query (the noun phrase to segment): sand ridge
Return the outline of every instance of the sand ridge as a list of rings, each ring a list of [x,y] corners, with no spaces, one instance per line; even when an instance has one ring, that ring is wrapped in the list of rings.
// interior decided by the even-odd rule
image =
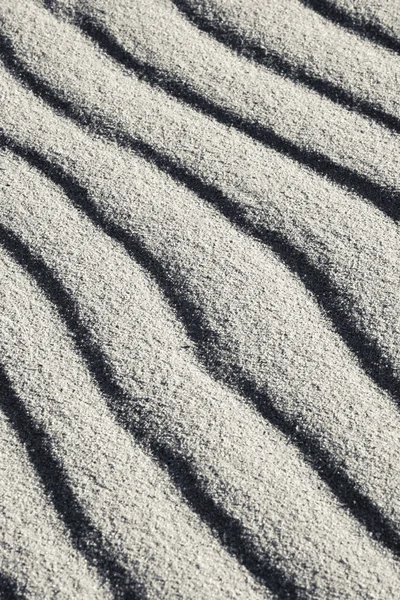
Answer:
[[[17,4],[5,0],[0,7],[1,43],[0,231],[2,288],[0,349],[3,385],[4,440],[16,453],[4,456],[6,470],[15,460],[20,470],[19,489],[11,492],[36,503],[40,535],[18,567],[18,539],[28,539],[35,524],[12,518],[5,498],[1,551],[4,563],[0,585],[9,597],[76,597],[79,587],[86,598],[395,598],[400,576],[399,433],[400,322],[398,200],[399,151],[396,100],[397,54],[370,36],[362,36],[294,0],[278,16],[271,5],[247,4],[240,12],[218,0],[200,3],[159,1],[121,3],[27,0]],[[244,48],[262,44],[296,66],[285,74],[248,52],[239,52],[225,32],[239,25]],[[291,31],[290,9],[296,7],[309,34],[307,52],[295,36],[280,46],[272,37],[284,27]],[[294,73],[305,66],[359,104],[356,110]],[[324,28],[339,52],[313,46],[314,27]],[[342,77],[347,51],[355,55],[350,78]],[[50,560],[37,569],[36,562],[48,552]],[[8,410],[8,398],[15,398],[17,412]],[[370,71],[381,86],[368,85]]]

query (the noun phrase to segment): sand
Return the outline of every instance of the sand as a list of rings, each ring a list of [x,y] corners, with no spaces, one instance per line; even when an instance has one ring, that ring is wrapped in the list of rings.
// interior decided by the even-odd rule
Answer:
[[[4,0],[0,6],[0,274],[1,280],[0,315],[2,471],[16,474],[0,499],[0,591],[5,598],[257,598],[396,598],[400,583],[400,413],[400,233],[399,57],[385,37],[395,40],[395,16],[389,20],[382,4],[351,2],[282,2],[279,12],[273,2],[154,0],[146,2]]]

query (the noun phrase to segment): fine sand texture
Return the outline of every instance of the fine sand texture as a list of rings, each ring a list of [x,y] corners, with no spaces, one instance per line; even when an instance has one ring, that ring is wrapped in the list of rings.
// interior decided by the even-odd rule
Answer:
[[[400,592],[400,1],[390,0],[0,0],[0,600],[397,600]]]

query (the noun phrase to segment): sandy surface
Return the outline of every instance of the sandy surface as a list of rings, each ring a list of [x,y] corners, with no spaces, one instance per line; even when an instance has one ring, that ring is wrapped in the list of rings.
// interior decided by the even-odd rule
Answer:
[[[207,0],[21,0],[3,0],[0,7],[0,572],[0,598],[249,599],[396,599],[400,588],[400,148],[400,58],[396,51],[398,11],[390,15],[384,0],[269,1]]]

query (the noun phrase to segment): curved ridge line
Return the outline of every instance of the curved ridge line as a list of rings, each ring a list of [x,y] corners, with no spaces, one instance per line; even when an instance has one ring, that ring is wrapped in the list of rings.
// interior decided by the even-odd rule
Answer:
[[[343,295],[337,292],[329,277],[311,264],[305,253],[297,249],[281,234],[265,229],[259,230],[247,219],[242,215],[240,209],[216,187],[212,188],[202,183],[200,177],[193,175],[185,166],[179,166],[146,143],[131,139],[127,144],[162,170],[167,170],[172,177],[193,191],[203,199],[209,200],[214,197],[214,205],[231,221],[244,231],[272,248],[289,268],[297,273],[305,285],[316,298],[323,313],[327,315],[346,344],[356,356],[369,377],[380,387],[400,400],[400,382],[377,342],[358,330],[343,308]],[[158,70],[152,67],[148,68],[139,63],[113,40],[105,39],[99,34],[104,45],[100,46],[126,67],[139,71],[141,77],[147,80],[151,78],[151,83],[159,82],[162,75]],[[205,113],[210,115],[210,104],[201,97],[188,90],[182,91],[178,83],[183,99]],[[233,120],[221,114],[217,114],[214,106],[212,115],[223,123],[236,126]],[[400,219],[400,194],[397,207],[393,201],[393,210]],[[279,151],[282,149],[269,142],[270,146]],[[174,92],[178,97],[179,91],[174,88]],[[371,184],[371,193],[375,193]],[[85,28],[92,27],[86,23]],[[387,215],[395,219],[393,214]],[[169,82],[170,87],[175,82]],[[289,156],[296,158],[288,152]],[[374,195],[375,205],[377,199]],[[254,133],[253,138],[257,139]]]
[[[181,100],[198,111],[215,119],[225,125],[232,126],[253,139],[311,169],[320,176],[325,177],[335,184],[357,194],[362,198],[370,202],[390,218],[396,221],[400,220],[400,193],[373,182],[367,177],[334,162],[323,154],[301,148],[294,143],[277,134],[273,130],[262,127],[216,105],[183,84],[165,76],[164,72],[141,64],[115,42],[113,38],[103,37],[102,31],[87,21],[79,28],[114,59],[127,68],[134,71],[137,77]],[[39,96],[54,108],[57,113],[61,109],[70,117],[87,126],[94,122],[88,115],[84,115],[76,110],[72,102],[55,91],[47,84],[41,81],[24,66],[15,55],[11,42],[0,31],[0,54],[6,67],[23,81]],[[110,138],[110,131],[102,133]]]
[[[196,110],[213,118],[225,125],[232,126],[257,141],[309,168],[321,176],[369,201],[390,218],[396,221],[400,220],[400,193],[370,181],[367,177],[359,174],[346,167],[338,165],[322,154],[300,148],[295,144],[278,135],[273,131],[249,122],[209,101],[178,82],[168,80],[168,85],[163,89],[173,96],[182,100]],[[55,91],[25,68],[16,57],[12,45],[0,31],[0,55],[6,68],[29,86],[34,93],[51,106],[57,113],[61,110],[70,118],[87,127],[94,123],[101,129],[101,123],[78,111],[72,102]],[[109,43],[102,38],[102,42],[94,40],[115,59],[125,66],[124,60],[127,60],[128,68],[134,70],[138,77],[147,81],[155,87],[162,85],[163,74],[152,67],[146,67],[135,61],[131,55],[113,46],[113,41]],[[84,32],[89,36],[89,29],[93,34],[93,26],[86,23]],[[108,138],[113,138],[112,134],[103,128],[102,134]],[[125,134],[116,133],[121,142]],[[149,147],[145,142],[140,142]]]
[[[268,588],[279,598],[294,600],[300,598],[296,587],[282,570],[272,564],[267,557],[259,557],[240,522],[218,506],[197,474],[194,466],[178,452],[175,456],[170,448],[158,440],[149,437],[140,427],[141,416],[139,411],[137,423],[132,420],[127,426],[124,407],[127,401],[134,406],[135,401],[118,383],[109,364],[107,357],[93,339],[90,332],[81,320],[77,303],[41,258],[34,256],[28,247],[15,233],[8,230],[0,223],[0,242],[33,279],[56,309],[75,342],[75,349],[82,358],[97,386],[105,398],[109,408],[117,418],[120,425],[127,430],[148,454],[165,470],[189,506],[212,531],[222,546],[258,580]],[[84,189],[66,176],[50,172],[44,160],[29,156],[12,145],[8,147],[64,190],[65,193],[74,205],[88,216],[98,229],[124,246],[117,229],[100,223],[101,217],[95,215],[84,205],[88,195]],[[130,247],[128,251],[130,256],[136,260],[137,256]],[[128,590],[126,600],[133,598]]]
[[[22,594],[18,590],[18,586],[15,580],[11,578],[4,573],[0,572],[0,597],[4,600],[22,600],[27,597]],[[1,381],[1,374],[0,379]]]
[[[99,574],[101,579],[109,581],[115,599],[128,600],[145,597],[138,594],[133,595],[134,589],[130,575],[118,564],[102,542],[102,536],[85,514],[75,497],[63,468],[51,450],[52,445],[51,439],[42,427],[36,423],[15,391],[4,367],[0,363],[0,381],[2,392],[0,396],[0,408],[10,423],[20,442],[26,450],[32,465],[45,490],[47,497],[52,504],[57,514],[71,536],[71,541],[76,550],[82,554],[84,558]],[[0,224],[0,243],[25,269],[24,258],[15,245],[12,235]],[[129,581],[129,594],[121,590],[121,586],[126,587]]]
[[[400,40],[387,33],[379,24],[375,24],[370,21],[365,21],[364,24],[359,23],[348,14],[346,10],[335,6],[334,3],[328,0],[299,0],[303,5],[319,14],[326,19],[339,26],[349,30],[356,34],[363,39],[369,40],[400,55]]]
[[[58,113],[62,110],[66,117],[76,122],[90,131],[93,124],[99,128],[102,135],[108,139],[116,139],[120,146],[132,150],[196,194],[201,199],[206,201],[216,208],[230,221],[246,234],[255,238],[270,247],[281,259],[285,265],[299,276],[305,286],[314,296],[323,313],[328,317],[334,328],[341,336],[343,341],[356,356],[361,366],[374,383],[394,397],[397,403],[400,401],[400,382],[395,371],[376,341],[360,330],[347,315],[343,305],[344,296],[338,292],[329,277],[311,263],[304,252],[297,249],[280,233],[253,224],[245,214],[243,209],[216,187],[205,183],[189,169],[155,149],[150,145],[123,132],[119,132],[114,136],[98,122],[76,110],[72,102],[60,97],[50,88],[17,63],[7,54],[4,63],[11,73],[20,77],[38,97],[45,101]],[[0,53],[5,51],[0,33]],[[396,211],[400,214],[400,196]]]
[[[94,224],[124,247],[129,256],[144,268],[156,283],[168,304],[172,307],[190,339],[194,342],[200,363],[204,365],[211,378],[217,382],[221,380],[234,391],[248,398],[256,407],[262,416],[285,435],[299,450],[303,458],[316,472],[342,504],[345,505],[354,518],[368,530],[372,537],[385,546],[396,555],[400,555],[400,535],[390,521],[368,497],[360,491],[341,466],[336,464],[330,453],[323,448],[318,441],[305,432],[298,423],[292,421],[276,408],[267,393],[259,392],[257,384],[241,369],[236,365],[225,378],[226,366],[220,363],[218,356],[210,356],[211,340],[219,342],[215,332],[210,329],[200,309],[188,299],[176,293],[174,284],[169,275],[138,239],[129,234],[119,226],[110,222],[99,210],[85,189],[59,167],[54,165],[35,151],[22,148],[9,141],[8,147],[62,188],[73,204],[83,211]]]
[[[297,65],[274,50],[268,50],[255,43],[248,42],[233,29],[219,27],[202,18],[194,12],[187,0],[171,0],[181,14],[195,26],[232,50],[236,53],[265,67],[272,70],[281,76],[302,84],[311,90],[341,106],[346,110],[350,110],[368,118],[396,133],[400,133],[400,119],[392,114],[387,112],[377,104],[362,99],[338,85],[307,71],[306,67]]]
[[[268,147],[292,159],[316,172],[319,176],[326,177],[335,184],[347,189],[372,203],[389,217],[395,220],[400,220],[400,193],[372,181],[368,177],[337,163],[324,154],[304,148],[277,133],[272,129],[262,126],[226,109],[209,100],[184,83],[171,77],[162,70],[148,64],[144,64],[137,60],[116,41],[111,34],[88,18],[84,17],[75,22],[78,28],[115,60],[129,70],[133,71],[138,78],[145,81],[154,87],[158,87],[172,96],[184,102],[196,110],[215,119],[222,124],[235,127],[239,131]],[[400,133],[400,120],[398,130]]]

